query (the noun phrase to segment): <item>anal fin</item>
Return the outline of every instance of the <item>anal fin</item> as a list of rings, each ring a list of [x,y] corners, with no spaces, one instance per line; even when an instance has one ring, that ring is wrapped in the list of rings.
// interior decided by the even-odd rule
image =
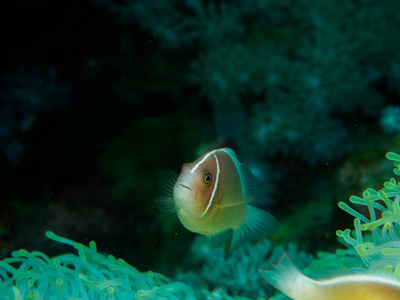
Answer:
[[[214,245],[221,244],[225,242],[231,238],[233,230],[232,229],[229,229],[225,230],[216,234],[209,236],[209,237],[211,241]]]

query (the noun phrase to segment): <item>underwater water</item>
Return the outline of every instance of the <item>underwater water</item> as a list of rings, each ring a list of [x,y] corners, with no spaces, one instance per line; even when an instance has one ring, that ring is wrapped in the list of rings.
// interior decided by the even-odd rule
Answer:
[[[345,1],[339,6],[332,0],[319,3],[309,0],[284,1],[192,0],[188,1],[94,0],[57,2],[20,0],[0,3],[1,18],[9,25],[1,27],[3,59],[0,73],[0,299],[290,299],[272,286],[259,270],[273,270],[284,253],[305,276],[316,279],[357,271],[384,274],[396,282],[400,276],[400,188],[399,184],[400,124],[400,2]],[[232,188],[221,197],[218,184],[209,196],[203,196],[199,223],[189,223],[177,211],[175,189],[169,190],[172,201],[171,214],[160,212],[155,199],[160,196],[159,175],[164,170],[172,170],[179,176],[183,164],[195,162],[208,153],[220,183]],[[260,221],[241,232],[254,238],[238,238],[230,252],[232,233],[246,223],[246,214],[226,207],[245,206],[252,221],[263,210],[277,219],[269,227]],[[222,234],[206,234],[204,228],[215,230],[215,223],[204,223],[215,209],[225,209],[224,222],[235,227]],[[212,149],[231,148],[236,155],[230,168],[224,170],[225,162]],[[243,175],[242,162],[252,175]],[[194,190],[191,180],[186,189]]]

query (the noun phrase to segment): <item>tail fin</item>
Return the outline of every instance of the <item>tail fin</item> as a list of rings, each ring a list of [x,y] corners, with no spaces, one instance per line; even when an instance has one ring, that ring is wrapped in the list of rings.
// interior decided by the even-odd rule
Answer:
[[[243,244],[249,241],[259,239],[268,235],[272,233],[276,229],[277,225],[277,221],[272,215],[265,211],[250,205],[246,205],[248,212],[248,216],[244,223],[236,230],[234,231],[231,242],[230,251],[231,252]]]
[[[264,279],[272,285],[290,298],[299,300],[304,299],[310,299],[311,294],[309,294],[310,290],[315,282],[301,273],[286,254],[284,254],[276,265],[271,265],[271,270],[259,270]]]

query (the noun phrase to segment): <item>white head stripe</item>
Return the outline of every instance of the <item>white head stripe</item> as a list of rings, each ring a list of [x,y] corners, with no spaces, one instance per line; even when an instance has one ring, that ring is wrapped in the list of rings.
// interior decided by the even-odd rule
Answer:
[[[215,158],[216,162],[217,170],[216,178],[213,191],[212,192],[208,205],[206,209],[202,215],[201,214],[201,219],[207,213],[210,208],[215,196],[219,181],[220,171],[219,163],[218,159],[215,154],[213,154]]]
[[[210,152],[205,155],[202,160],[199,161],[193,168],[193,169],[189,172],[194,173],[199,166],[212,154],[213,154],[218,150],[214,150]]]

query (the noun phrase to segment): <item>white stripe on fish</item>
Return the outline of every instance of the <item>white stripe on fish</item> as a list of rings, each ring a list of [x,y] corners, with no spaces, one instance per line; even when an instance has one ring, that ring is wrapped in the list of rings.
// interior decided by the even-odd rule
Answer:
[[[190,172],[193,174],[200,165],[212,154],[215,154],[213,153],[217,151],[218,150],[213,150],[215,151],[212,151],[206,154],[203,158],[203,159],[198,162]]]
[[[203,218],[206,213],[207,213],[211,206],[215,197],[216,192],[218,188],[218,186],[220,175],[220,171],[219,162],[217,157],[214,153],[213,156],[215,157],[217,168],[217,172],[216,179],[214,185],[213,191],[209,201],[208,205],[206,209],[202,215],[201,218]]]

